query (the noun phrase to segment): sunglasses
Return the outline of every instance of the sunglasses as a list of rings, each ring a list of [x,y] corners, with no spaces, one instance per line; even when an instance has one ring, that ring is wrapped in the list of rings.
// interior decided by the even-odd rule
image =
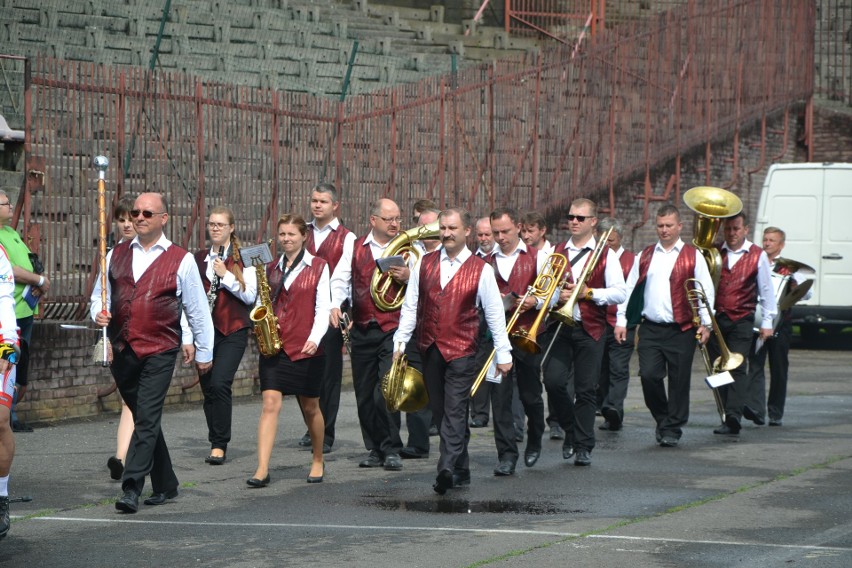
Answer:
[[[155,215],[162,215],[166,212],[153,212],[149,210],[144,210],[134,209],[130,211],[131,218],[136,218],[140,216],[140,215],[146,219],[151,219]]]
[[[595,216],[590,216],[578,215],[568,214],[566,218],[570,221],[578,220],[576,221],[583,223],[586,219],[592,218]]]

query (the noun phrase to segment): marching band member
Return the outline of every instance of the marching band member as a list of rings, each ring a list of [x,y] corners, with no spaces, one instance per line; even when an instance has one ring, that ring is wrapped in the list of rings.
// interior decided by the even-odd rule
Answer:
[[[235,233],[235,222],[232,209],[221,206],[212,208],[207,225],[211,246],[196,252],[195,258],[207,295],[215,331],[212,369],[199,377],[204,398],[203,407],[208,427],[208,439],[211,444],[211,452],[205,460],[209,465],[220,465],[225,462],[227,447],[231,437],[232,405],[232,384],[247,345],[251,322],[249,316],[250,306],[254,304],[257,290],[256,273],[254,269],[243,271],[241,266],[240,243]]]
[[[403,469],[399,453],[402,448],[399,428],[387,408],[381,391],[381,380],[391,367],[393,350],[392,338],[399,321],[399,309],[383,313],[376,305],[370,292],[371,280],[376,267],[375,259],[380,258],[392,239],[399,233],[401,220],[399,205],[389,199],[380,199],[372,205],[370,218],[371,232],[355,240],[351,256],[344,252],[331,283],[332,300],[331,321],[332,326],[338,325],[341,314],[341,307],[351,287],[353,325],[351,331],[352,352],[351,356],[353,380],[363,439],[369,454],[358,466],[366,468],[383,467],[387,470],[396,471]],[[391,294],[399,290],[399,283],[393,282],[391,288]]]
[[[476,354],[480,322],[478,308],[484,310],[486,322],[495,340],[498,373],[505,374],[511,369],[511,349],[506,332],[502,303],[491,266],[471,253],[466,244],[471,222],[469,213],[459,208],[451,208],[442,212],[439,217],[442,249],[423,255],[412,273],[401,312],[400,324],[394,336],[394,359],[401,357],[417,326],[415,341],[423,359],[424,375],[431,408],[440,432],[440,456],[437,467],[438,473],[433,489],[441,495],[451,488],[470,483],[468,444],[470,433],[466,421],[470,391],[478,370]]]
[[[548,397],[553,399],[560,423],[567,433],[563,445],[563,459],[570,459],[573,452],[575,466],[587,466],[591,464],[591,453],[595,445],[594,426],[597,403],[595,389],[600,372],[603,355],[607,305],[621,303],[625,297],[625,285],[622,270],[614,251],[605,246],[596,265],[592,268],[587,280],[580,288],[577,302],[573,308],[573,318],[577,325],[558,327],[553,325],[542,336],[542,344],[548,344],[553,340],[552,353],[544,363],[543,375]],[[576,285],[575,278],[581,274],[589,259],[589,253],[598,246],[594,234],[597,222],[595,202],[580,197],[572,202],[567,216],[571,238],[555,247],[554,252],[564,254],[571,265],[566,269],[571,274],[559,296],[559,303],[567,301]],[[568,383],[573,373],[574,380],[574,397],[569,394]]]
[[[488,425],[490,414],[490,398],[491,382],[483,381],[475,395],[471,397],[470,408],[470,428],[482,428]],[[473,254],[487,262],[495,246],[490,223],[490,218],[486,216],[477,220],[474,227],[475,231],[475,240],[478,246]],[[480,369],[493,349],[493,341],[485,325],[480,325],[481,332],[477,357]]]
[[[752,350],[749,361],[749,396],[743,410],[744,417],[759,425],[765,422],[764,410],[768,410],[769,426],[781,426],[785,405],[789,365],[788,356],[792,334],[792,308],[782,311],[782,316],[774,335],[767,340],[763,349]],[[763,249],[766,253],[774,273],[791,276],[788,286],[792,289],[801,284],[807,279],[806,275],[800,272],[791,273],[789,268],[777,262],[785,245],[786,236],[784,231],[776,227],[766,227],[763,234]],[[765,376],[764,371],[767,355],[769,360],[770,384],[768,400],[766,399]],[[801,299],[806,300],[812,296],[812,290],[808,290]]]
[[[619,431],[622,426],[624,411],[623,407],[629,384],[629,364],[634,348],[635,326],[628,326],[625,342],[615,341],[614,330],[616,324],[617,304],[607,305],[607,324],[605,344],[600,375],[597,386],[597,403],[605,422],[599,426],[599,430]],[[611,217],[607,217],[600,220],[597,228],[598,236],[612,228],[607,244],[614,252],[620,263],[625,281],[634,263],[635,254],[621,246],[623,231],[621,222]]]
[[[701,251],[681,240],[682,223],[678,209],[669,204],[661,206],[656,215],[656,231],[659,241],[637,254],[627,280],[627,301],[619,305],[614,336],[617,342],[624,344],[630,341],[629,327],[640,322],[627,320],[627,306],[638,304],[636,320],[642,315],[638,341],[639,371],[645,402],[656,423],[655,434],[657,443],[664,447],[676,447],[689,416],[689,398],[696,332],[693,326],[693,312],[687,297],[684,282],[693,277],[700,282],[707,296],[708,304],[712,305],[714,290],[710,273]],[[703,308],[700,312],[702,324],[697,330],[703,345],[709,340],[710,317]],[[668,376],[668,386],[663,384]]]
[[[505,376],[499,384],[492,385],[491,390],[494,430],[499,462],[494,471],[495,476],[513,476],[519,455],[512,412],[512,394],[513,384],[516,380],[519,394],[528,422],[528,437],[523,460],[527,467],[534,466],[541,454],[541,440],[544,430],[544,413],[539,369],[540,355],[531,354],[518,349],[512,349],[514,372]],[[537,249],[529,248],[520,240],[521,224],[517,212],[510,208],[497,208],[490,215],[493,236],[498,246],[490,258],[508,319],[515,311],[520,310],[515,327],[527,330],[536,318],[536,310],[541,309],[543,302],[532,295],[525,296],[528,287],[532,285],[545,262],[547,255]]]
[[[308,225],[307,239],[305,245],[309,253],[325,260],[328,264],[330,273],[333,278],[337,266],[346,251],[350,257],[356,236],[339,222],[340,199],[337,188],[333,184],[325,182],[316,185],[311,191],[311,211],[314,219]],[[340,402],[343,367],[343,336],[340,328],[330,325],[320,345],[326,359],[325,368],[320,389],[319,402],[325,425],[323,448],[324,453],[331,452],[335,439],[335,428]],[[307,431],[298,444],[303,447],[311,447],[310,435]]]
[[[749,229],[744,213],[740,213],[728,218],[723,221],[724,242],[720,249],[722,262],[720,279],[715,298],[716,319],[722,336],[729,350],[743,355],[743,363],[731,372],[734,383],[720,387],[720,393],[725,403],[725,423],[714,430],[715,434],[737,436],[741,428],[740,422],[749,387],[746,369],[747,359],[754,341],[754,326],[759,325],[759,338],[766,342],[774,332],[772,323],[777,309],[771,278],[771,270],[766,252],[745,238]],[[715,335],[707,345],[712,361],[721,354]],[[762,309],[762,322],[754,322],[755,311],[758,301]]]
[[[263,400],[263,405],[258,427],[258,465],[253,477],[247,480],[248,485],[255,488],[265,487],[270,483],[269,463],[276,434],[283,395],[296,395],[312,442],[312,462],[307,483],[323,482],[324,471],[323,450],[324,424],[319,402],[322,373],[325,359],[319,345],[328,328],[330,302],[329,271],[327,262],[306,252],[307,226],[302,216],[291,214],[280,216],[278,223],[278,243],[284,251],[277,263],[272,263],[266,268],[273,311],[278,320],[279,331],[286,328],[287,332],[281,335],[282,350],[271,357],[261,357],[258,370]]]

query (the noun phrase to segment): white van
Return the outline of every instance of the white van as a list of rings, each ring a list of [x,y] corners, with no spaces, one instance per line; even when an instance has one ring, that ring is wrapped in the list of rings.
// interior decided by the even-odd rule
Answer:
[[[760,246],[764,229],[768,226],[780,227],[786,234],[786,243],[781,256],[802,262],[814,268],[816,272],[812,298],[798,303],[793,309],[794,324],[800,325],[803,339],[814,339],[821,329],[837,330],[852,324],[852,163],[798,163],[771,165],[761,193],[754,229],[754,242]]]

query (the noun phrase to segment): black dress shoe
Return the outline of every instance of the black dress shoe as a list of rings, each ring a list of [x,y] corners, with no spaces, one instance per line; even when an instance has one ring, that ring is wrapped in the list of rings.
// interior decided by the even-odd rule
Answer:
[[[435,425],[430,425],[429,432],[429,436],[437,436],[439,435],[439,431],[437,426]]]
[[[516,442],[523,442],[524,440],[524,433],[523,429],[520,429],[516,428],[515,431],[515,438]]]
[[[312,442],[309,433],[305,433],[301,439],[299,440],[298,445],[301,447],[308,447],[308,448],[312,446]]]
[[[508,460],[502,460],[494,470],[494,476],[512,476],[515,472],[515,462]]]
[[[331,452],[332,451],[332,447],[328,444],[324,443],[322,452],[323,454],[327,454]]]
[[[178,496],[178,492],[177,488],[167,492],[153,493],[150,497],[144,500],[145,505],[157,506],[165,504],[169,500],[176,498]]]
[[[734,436],[739,435],[741,428],[739,421],[735,418],[731,416],[727,416],[724,423],[718,428],[713,430],[714,434]]]
[[[138,494],[132,490],[126,490],[123,496],[116,501],[115,508],[119,511],[125,513],[132,514],[138,512]]]
[[[526,450],[524,457],[524,463],[526,467],[533,467],[538,460],[540,456],[540,450]]]
[[[566,445],[563,445],[562,452],[563,459],[567,460],[571,459],[574,455],[574,450],[573,446],[569,445],[565,446]]]
[[[663,436],[658,444],[662,447],[677,447],[679,440],[672,436]]]
[[[312,476],[310,474],[307,478],[307,483],[312,484],[318,483],[322,483],[323,481],[325,470],[325,464],[323,467],[323,473],[318,476]]]
[[[769,426],[782,426],[782,420],[780,419],[770,419],[769,422]]]
[[[605,421],[597,427],[599,428],[597,429],[604,431],[608,431],[613,430],[609,421]]]
[[[470,424],[471,429],[472,428],[482,428],[487,427],[488,423],[488,419],[482,420],[484,419],[473,419]]]
[[[748,406],[744,406],[743,411],[743,417],[747,419],[752,421],[756,425],[764,425],[765,421],[763,417],[758,415],[757,413]]]
[[[457,487],[470,485],[471,478],[469,469],[457,469],[452,474],[453,487]]]
[[[419,459],[428,458],[429,454],[428,452],[421,452],[415,448],[409,447],[404,447],[400,452],[400,457],[403,459]]]
[[[253,488],[262,488],[268,486],[271,480],[270,475],[268,474],[262,479],[252,477],[246,481],[247,485]]]
[[[211,465],[221,465],[225,463],[226,457],[224,452],[222,456],[215,456],[211,454],[206,459],[205,457],[205,462]]]
[[[555,424],[550,427],[550,440],[563,440],[565,437],[565,433],[561,426],[557,424]]]
[[[591,461],[590,452],[587,450],[578,450],[575,455],[574,464],[576,466],[591,466]]]
[[[622,425],[622,420],[621,416],[616,409],[612,408],[605,408],[602,410],[602,414],[609,426],[609,431],[617,431],[621,429]]]
[[[114,480],[121,480],[124,468],[122,461],[114,456],[109,458],[107,462],[107,466],[110,472],[110,478]]]
[[[392,471],[397,471],[402,470],[403,466],[400,456],[397,454],[386,454],[383,465],[385,470]]]
[[[440,495],[444,495],[448,489],[453,488],[453,473],[449,470],[441,470],[436,477],[436,481],[433,485],[433,490]]]
[[[359,467],[366,468],[372,468],[381,467],[383,464],[383,460],[381,454],[375,450],[371,450],[367,458],[363,460],[359,463]]]

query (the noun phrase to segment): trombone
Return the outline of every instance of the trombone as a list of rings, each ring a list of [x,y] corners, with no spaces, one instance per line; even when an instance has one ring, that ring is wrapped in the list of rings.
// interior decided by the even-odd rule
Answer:
[[[563,254],[555,253],[548,256],[544,265],[532,285],[528,286],[515,311],[507,323],[507,331],[510,335],[510,339],[513,345],[525,351],[532,353],[539,353],[542,349],[535,341],[541,321],[548,312],[547,308],[555,292],[561,287],[563,274],[568,264],[567,258]],[[512,331],[520,315],[524,301],[531,296],[542,299],[544,304],[532,326],[527,330]],[[471,389],[471,397],[475,394],[486,376],[496,354],[496,349],[493,349],[476,379]]]
[[[701,282],[694,278],[684,280],[684,287],[686,291],[686,298],[690,305],[693,315],[693,324],[697,329],[701,324],[699,312],[702,303],[708,313],[712,328],[719,345],[720,356],[712,362],[706,346],[700,342],[700,334],[696,331],[696,338],[707,372],[709,376],[736,369],[743,363],[744,358],[742,354],[730,352],[719,328]],[[708,382],[713,393],[718,413],[724,424],[726,418],[724,405],[717,387],[713,386]]]

